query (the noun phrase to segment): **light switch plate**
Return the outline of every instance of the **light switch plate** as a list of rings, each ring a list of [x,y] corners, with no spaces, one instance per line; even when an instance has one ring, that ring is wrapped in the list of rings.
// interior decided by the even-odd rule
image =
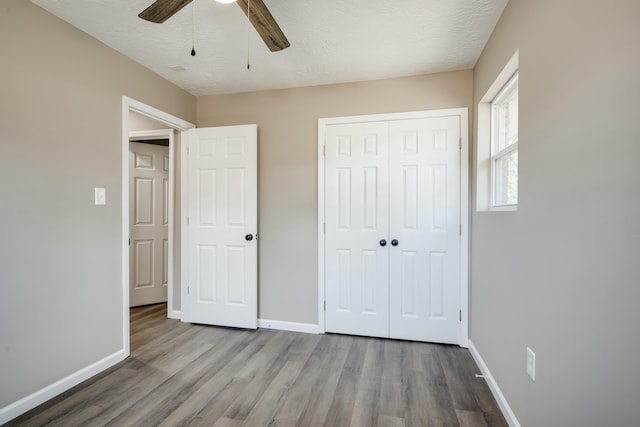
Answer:
[[[527,373],[530,377],[532,381],[535,381],[535,353],[530,349],[532,348],[527,347],[526,356],[526,371]]]
[[[95,205],[106,205],[106,189],[104,188],[100,188],[96,187],[94,190],[95,194]]]

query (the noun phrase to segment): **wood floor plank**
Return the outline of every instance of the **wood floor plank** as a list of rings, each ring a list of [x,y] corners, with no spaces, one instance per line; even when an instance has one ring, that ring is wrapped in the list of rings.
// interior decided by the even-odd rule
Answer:
[[[85,407],[102,408],[96,403],[101,400],[105,393],[109,392],[115,384],[124,382],[136,375],[136,371],[131,369],[123,368],[118,368],[113,373],[98,380],[90,380],[82,385],[82,393],[73,392],[77,388],[71,389],[69,395],[58,401],[53,405],[31,417],[28,422],[21,424],[27,426],[35,426],[50,425],[54,423],[59,419],[67,420],[77,418],[77,413],[83,411]],[[86,419],[94,418],[90,416]]]
[[[403,418],[394,417],[383,415],[379,418],[379,420],[377,426],[380,427],[400,427],[411,426],[411,424],[407,424]]]
[[[288,394],[289,397],[277,410],[274,416],[274,423],[277,425],[295,425],[299,421],[309,402],[317,396],[317,384],[328,370],[329,363],[328,359],[335,354],[335,348],[338,342],[335,336],[325,336],[320,339],[306,358],[303,368],[296,380],[292,385]]]
[[[64,420],[58,419],[52,421],[46,424],[49,427],[58,427],[79,426],[83,425],[84,422],[93,418],[99,414],[103,410],[99,406],[92,405],[88,406],[84,406],[81,410],[75,412],[64,418]]]
[[[424,386],[427,382],[427,380],[421,358],[426,353],[419,351],[420,347],[413,345],[413,343],[404,343],[401,364],[401,382],[404,386],[403,394],[404,412],[404,420],[408,426],[422,425],[427,426],[427,420],[431,420],[431,416],[427,403],[429,398],[428,393],[428,388]]]
[[[316,375],[310,378],[314,378],[314,385],[308,389],[312,392],[311,398],[307,400],[306,404],[298,420],[297,425],[307,427],[322,426],[326,418],[344,365],[352,342],[356,337],[337,336],[331,336],[332,345],[328,353],[323,356],[315,367],[317,368]],[[313,366],[307,365],[303,370],[303,375],[312,370]]]
[[[165,391],[173,387],[181,387],[178,371],[188,370],[188,366],[211,348],[208,344],[203,344],[193,349],[192,357],[181,357],[169,366],[170,371],[166,372],[148,365],[149,369],[144,369],[144,378],[137,378],[138,382],[126,384],[125,392],[121,394],[116,394],[110,399],[110,403],[98,417],[92,420],[88,425],[102,426],[106,425],[119,426],[126,420],[135,420],[155,414],[143,404],[150,403],[155,398],[159,398],[161,391]],[[172,381],[177,376],[179,377]]]
[[[360,378],[368,342],[366,338],[356,337],[353,341],[342,370],[327,416],[325,420],[324,425],[328,427],[337,425],[340,423],[350,423],[352,416],[355,404],[358,382]]]
[[[373,426],[378,425],[378,415],[381,385],[382,381],[382,371],[384,352],[384,340],[369,339],[363,363],[362,371],[358,383],[353,414],[350,425],[354,427],[365,426]]]
[[[286,359],[278,351],[278,347],[283,348],[287,348],[293,340],[293,337],[288,334],[280,333],[274,333],[268,344],[264,346],[258,354],[237,373],[237,377],[251,380],[247,392],[243,394],[243,399],[237,399],[223,415],[227,418],[244,421],[272,381],[276,378],[278,374],[286,363]]]
[[[263,341],[268,339],[273,334],[261,334],[262,341],[256,340],[251,344],[255,351],[240,353],[229,361],[222,361],[225,367],[217,372],[199,388],[193,392],[193,397],[185,401],[193,404],[193,400],[200,400],[199,408],[196,414],[191,414],[182,407],[178,409],[168,417],[169,421],[179,415],[185,419],[190,417],[194,419],[188,425],[211,425],[211,423],[207,424],[208,420],[218,418],[225,414],[237,401],[238,384],[242,387],[242,401],[249,392],[252,382],[255,378],[244,374],[248,378],[243,378],[237,375],[246,365],[255,365],[256,355],[269,347],[264,345]]]
[[[187,369],[182,370],[179,375],[172,376],[161,383],[151,392],[146,394],[125,412],[110,421],[107,425],[119,426],[125,422],[130,423],[148,423],[153,426],[160,423],[196,390],[223,367],[229,361],[237,357],[238,353],[251,355],[258,351],[260,346],[250,342],[250,336],[246,333],[236,334],[225,334],[225,339],[217,346],[210,342],[202,343],[204,350],[188,364]]]
[[[228,418],[224,417],[222,417],[215,422],[215,424],[208,424],[213,426],[214,427],[240,427],[244,425],[243,421]]]
[[[179,411],[175,411],[165,421],[162,425],[169,427],[179,425],[186,425],[194,427],[200,427],[211,426],[212,422],[222,417],[223,415],[235,400],[241,397],[249,385],[249,380],[237,378],[233,378],[220,388],[215,387],[215,381],[213,385],[218,391],[209,395],[200,396],[200,400],[206,400],[205,405],[200,408],[197,412],[190,413],[188,406],[179,408],[181,412],[185,413],[191,418],[190,421],[177,423],[173,421],[172,416]],[[191,399],[186,402],[192,402],[196,399]]]
[[[139,326],[138,321],[143,318],[147,318],[151,315],[155,315],[160,312],[166,312],[167,308],[167,303],[163,303],[159,304],[140,306],[130,310],[130,321],[137,322],[131,326]]]
[[[245,425],[265,426],[275,424],[275,414],[282,404],[288,395],[288,391],[295,380],[303,369],[303,364],[299,362],[286,361],[284,365],[277,375],[262,394],[259,400],[251,409],[249,414],[245,419]]]
[[[156,350],[159,348],[164,350],[170,341],[175,340],[180,340],[186,334],[192,333],[191,329],[193,325],[181,322],[177,320],[167,319],[161,328],[156,329],[152,331],[147,331],[143,334],[139,334],[131,338],[130,345],[132,355],[138,355],[144,352],[147,349]]]
[[[480,372],[471,355],[468,351],[451,346],[444,348],[450,354],[445,359],[455,365],[459,372],[456,378],[464,378],[464,387],[468,391],[468,395],[460,393],[454,393],[455,397],[462,398],[471,399],[471,403],[464,404],[478,409],[471,409],[467,412],[481,413],[488,426],[506,427],[507,424],[498,408],[497,403],[492,395],[486,382],[483,378],[479,378],[474,375]]]
[[[160,425],[167,426],[198,424],[199,420],[206,418],[202,416],[202,412],[206,407],[209,410],[215,409],[215,418],[220,418],[235,399],[248,385],[250,381],[245,379],[219,374],[212,377],[196,390],[193,391],[193,397],[185,399],[182,404],[175,408],[167,417],[163,419]],[[215,403],[224,402],[223,406],[215,406]]]
[[[454,426],[458,425],[452,398],[447,379],[440,358],[438,350],[422,357],[425,375],[427,394],[427,399],[426,403],[429,410],[431,420],[437,425],[447,425]]]
[[[132,414],[134,406],[139,404],[139,400],[153,391],[167,380],[177,375],[188,366],[204,352],[212,346],[207,343],[202,343],[200,337],[202,331],[194,327],[182,336],[173,338],[170,342],[177,346],[177,351],[170,352],[163,348],[149,349],[143,353],[138,353],[136,357],[129,358],[125,363],[136,371],[136,375],[128,380],[113,385],[108,395],[108,400],[103,397],[98,397],[99,404],[105,409],[96,417],[87,421],[87,425],[94,425],[99,426],[106,425],[114,419]]]
[[[457,358],[464,364],[466,373],[465,376],[469,378],[469,387],[480,409],[480,412],[488,425],[498,427],[507,427],[508,425],[498,408],[497,402],[493,396],[485,379],[476,377],[480,372],[471,355],[468,351],[463,351],[457,353]]]
[[[405,386],[402,382],[401,368],[404,348],[402,341],[390,340],[384,340],[384,356],[382,366],[382,378],[380,400],[379,404],[380,408],[380,414],[390,417],[397,418],[403,418],[404,412],[403,390]]]
[[[475,377],[465,368],[464,363],[458,356],[459,348],[451,346],[443,346],[438,349],[438,356],[444,370],[446,380],[452,400],[454,408],[469,411],[476,411],[480,410],[479,406],[469,386],[470,382]]]
[[[199,426],[388,426],[507,426],[484,380],[474,377],[478,370],[468,350],[452,346],[327,334],[317,335],[267,330],[250,331],[188,324],[166,318],[166,305],[138,307],[131,310],[131,357],[8,423],[7,426]]]
[[[473,411],[456,410],[456,414],[459,421],[461,427],[486,427],[488,426],[484,417],[482,413]]]

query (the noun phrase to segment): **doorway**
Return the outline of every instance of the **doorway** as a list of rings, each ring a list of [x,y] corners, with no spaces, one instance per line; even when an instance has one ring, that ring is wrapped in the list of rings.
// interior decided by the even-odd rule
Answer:
[[[131,121],[132,114],[139,116],[152,123],[156,130],[161,129],[168,134],[172,135],[169,152],[169,176],[179,177],[181,169],[179,163],[175,161],[176,157],[183,158],[184,147],[180,142],[183,133],[190,129],[195,127],[195,125],[150,106],[130,98],[123,96],[122,121],[122,176],[123,180],[122,195],[122,256],[123,336],[123,348],[127,357],[130,353],[130,316],[129,312],[130,300],[130,248],[129,244],[130,232],[130,149],[129,142],[131,133],[137,125]],[[167,290],[167,317],[180,318],[180,287],[181,280],[175,280],[173,286],[169,286]],[[181,249],[180,244],[172,245],[173,240],[180,241],[180,239],[170,238],[168,244],[167,256],[172,257],[172,261],[168,263],[168,267],[172,267],[174,253],[179,253]],[[173,209],[169,209],[168,217],[169,236],[173,237],[174,227]],[[174,193],[180,193],[182,183],[178,186],[174,186],[174,191],[169,191],[169,206],[173,206]],[[180,215],[175,232],[183,228],[184,216]],[[172,273],[168,273],[170,279],[175,277]],[[181,279],[182,271],[176,274]]]
[[[129,233],[130,245],[130,307],[163,303],[167,303],[169,289],[173,290],[175,253],[175,219],[174,206],[175,168],[172,168],[170,152],[174,150],[173,129],[130,131],[129,179],[130,227]],[[131,123],[139,122],[138,115],[131,113]]]

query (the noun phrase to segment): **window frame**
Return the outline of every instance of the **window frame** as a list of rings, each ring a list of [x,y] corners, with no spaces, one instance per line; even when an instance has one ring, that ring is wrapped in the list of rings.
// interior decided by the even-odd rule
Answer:
[[[497,196],[497,192],[498,184],[496,166],[498,161],[513,154],[518,152],[519,135],[517,135],[515,141],[507,145],[501,149],[497,149],[500,145],[500,139],[499,124],[495,113],[499,105],[511,95],[515,89],[519,91],[519,70],[516,70],[499,90],[493,99],[490,103],[490,154],[489,158],[490,166],[490,206],[491,210],[515,210],[518,205],[519,190],[516,186],[516,203],[498,203]],[[517,118],[519,126],[519,113]]]

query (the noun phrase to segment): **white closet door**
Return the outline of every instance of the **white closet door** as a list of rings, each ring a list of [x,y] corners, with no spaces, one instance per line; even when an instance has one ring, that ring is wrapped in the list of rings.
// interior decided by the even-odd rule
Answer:
[[[183,320],[189,322],[257,329],[257,127],[252,125],[193,129],[188,132],[187,186],[188,208],[188,271],[187,296],[184,295]]]
[[[330,332],[385,337],[389,335],[388,312],[388,257],[389,245],[381,246],[379,241],[388,239],[388,125],[384,122],[332,125],[327,128],[325,145],[326,229],[326,283],[326,330]]]
[[[459,314],[460,304],[460,168],[460,129],[459,116],[396,121],[390,122],[389,134],[390,142],[390,240],[398,245],[390,247],[390,336],[395,338],[445,343],[458,343],[460,326]]]
[[[129,162],[130,186],[129,193],[130,203],[130,307],[167,302],[168,266],[168,224],[169,156],[168,147],[134,142],[130,142]]]

